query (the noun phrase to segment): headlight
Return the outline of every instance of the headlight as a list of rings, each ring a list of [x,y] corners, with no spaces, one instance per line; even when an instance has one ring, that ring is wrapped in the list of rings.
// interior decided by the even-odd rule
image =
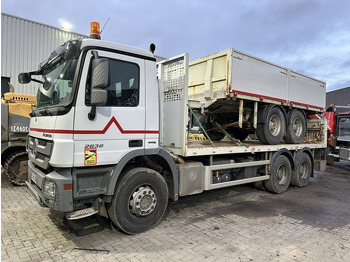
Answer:
[[[43,189],[43,193],[49,198],[55,198],[56,192],[56,184],[53,182],[48,180],[44,180]]]

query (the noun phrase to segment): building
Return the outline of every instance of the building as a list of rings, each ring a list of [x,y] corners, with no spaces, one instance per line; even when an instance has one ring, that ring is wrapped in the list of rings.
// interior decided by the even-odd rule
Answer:
[[[68,40],[87,36],[71,32],[68,32],[55,27],[7,14],[1,12],[1,93],[7,92],[9,88],[7,83],[10,82],[14,87],[14,92],[26,94],[36,94],[39,85],[33,82],[29,84],[23,85],[18,83],[18,74],[22,72],[28,72],[37,70],[40,63],[48,57],[54,49]]]
[[[344,88],[332,91],[326,93],[326,108],[330,106],[331,104],[341,106],[350,106],[350,87],[346,87],[348,88]]]

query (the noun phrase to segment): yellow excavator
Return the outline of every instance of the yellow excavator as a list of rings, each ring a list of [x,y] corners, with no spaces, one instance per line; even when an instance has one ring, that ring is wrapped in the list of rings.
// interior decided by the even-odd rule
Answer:
[[[27,171],[28,155],[26,151],[26,138],[29,131],[29,115],[36,103],[36,95],[12,93],[13,87],[9,84],[10,87],[10,92],[4,94],[1,100],[1,164],[5,173],[13,184],[18,185],[24,185],[24,183],[27,179]]]

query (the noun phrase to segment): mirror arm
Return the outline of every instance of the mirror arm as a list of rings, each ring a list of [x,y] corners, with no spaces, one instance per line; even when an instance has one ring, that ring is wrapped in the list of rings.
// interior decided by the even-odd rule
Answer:
[[[99,57],[98,52],[95,50],[93,50],[92,53],[95,59],[98,59]]]
[[[91,122],[92,121],[95,119],[96,113],[96,105],[92,105],[91,108],[90,112],[88,114],[88,118]]]
[[[96,105],[92,105],[91,108],[90,112],[88,114],[88,118],[91,122],[92,121],[95,119],[96,115]],[[92,53],[95,59],[99,58],[98,57],[98,52],[94,50],[93,52],[92,50]]]
[[[44,84],[44,82],[36,79],[33,79],[32,77],[31,81],[36,82],[42,84]]]
[[[43,74],[43,70],[41,68],[40,70],[29,72],[30,75],[42,75]]]

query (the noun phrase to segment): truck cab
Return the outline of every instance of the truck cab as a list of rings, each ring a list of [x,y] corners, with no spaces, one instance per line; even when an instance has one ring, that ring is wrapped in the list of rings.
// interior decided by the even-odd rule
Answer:
[[[94,39],[81,39],[66,42],[52,53],[48,60],[42,63],[38,71],[22,74],[18,77],[23,84],[31,80],[41,83],[37,97],[37,108],[31,113],[30,127],[27,143],[29,158],[29,168],[27,185],[41,204],[62,212],[71,212],[86,204],[92,208],[71,214],[71,218],[78,218],[99,211],[99,204],[105,201],[110,202],[120,173],[130,165],[125,163],[136,161],[137,156],[159,155],[159,97],[156,70],[156,59],[151,52],[127,46]],[[124,165],[116,165],[123,161]]]

